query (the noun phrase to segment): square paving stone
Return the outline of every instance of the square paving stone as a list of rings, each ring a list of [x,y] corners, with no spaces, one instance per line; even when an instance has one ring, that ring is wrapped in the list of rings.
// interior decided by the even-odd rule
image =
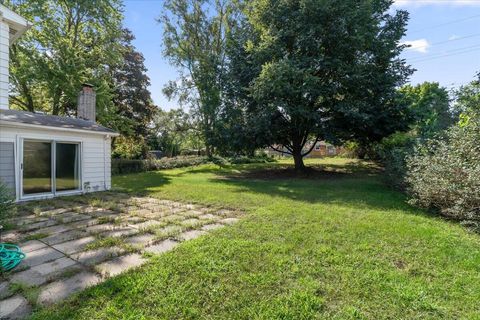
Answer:
[[[153,242],[155,240],[155,236],[154,236],[150,234],[141,234],[143,235],[139,235],[127,238],[125,240],[126,243],[129,244],[137,246],[146,246]]]
[[[186,227],[191,228],[200,227],[204,221],[202,221],[198,219],[187,219],[185,220],[180,222],[181,225]]]
[[[41,305],[51,305],[65,299],[70,295],[74,293],[82,290],[88,287],[96,284],[100,282],[101,278],[94,273],[85,271],[68,278],[59,280],[51,283],[42,288],[37,302]]]
[[[70,228],[86,228],[90,226],[97,225],[99,222],[97,218],[94,218],[86,220],[78,221],[64,225]]]
[[[206,234],[206,232],[205,231],[195,230],[190,230],[192,231],[187,231],[180,234],[178,237],[181,241],[185,241],[195,239],[201,236]]]
[[[101,274],[106,277],[111,277],[117,275],[126,271],[132,268],[140,266],[146,262],[146,261],[141,255],[137,254],[129,254],[131,255],[122,256],[103,263],[96,266],[95,269]]]
[[[16,295],[8,299],[0,301],[0,319],[23,319],[28,316],[31,312],[31,307],[26,299],[20,295]]]
[[[159,243],[145,248],[145,251],[151,253],[156,254],[160,254],[171,250],[178,245],[178,242],[168,239]]]
[[[143,216],[147,215],[151,213],[151,211],[146,209],[137,209],[139,210],[134,210],[129,213],[136,215],[137,216]]]
[[[72,229],[73,227],[68,225],[58,224],[60,225],[56,225],[39,229],[38,229],[34,231],[30,233],[34,235],[39,234],[49,234],[47,235],[63,232],[68,231]]]
[[[184,230],[185,229],[181,227],[176,225],[170,225],[156,230],[155,231],[155,235],[158,237],[165,238],[177,235],[178,234]]]
[[[50,247],[46,247],[46,248],[39,249],[34,251],[32,251],[26,254],[26,258],[20,263],[20,266],[24,266],[33,267],[37,265],[38,265],[64,257],[64,254]]]
[[[143,229],[154,226],[160,226],[165,224],[165,223],[160,221],[154,220],[150,220],[136,224],[130,225],[130,226],[140,230]]]
[[[199,216],[198,218],[204,220],[217,220],[221,218],[215,215],[211,214],[207,213],[209,214],[204,214]]]
[[[99,217],[110,217],[110,216],[114,217],[119,214],[114,212],[115,211],[104,209],[99,209],[98,211],[94,211],[90,213],[92,216]]]
[[[220,224],[210,224],[206,225],[203,225],[201,229],[205,231],[209,231],[225,227],[224,225]]]
[[[115,229],[119,227],[111,223],[106,223],[104,224],[99,224],[92,226],[86,228],[85,231],[89,233],[93,233],[94,234],[102,232],[114,230]]]
[[[10,289],[10,283],[7,281],[3,281],[1,282],[0,283],[0,300],[4,299],[13,295],[13,293]]]
[[[56,225],[58,224],[58,222],[54,220],[48,219],[50,220],[34,223],[22,226],[21,227],[22,230],[27,231],[33,230],[36,229],[43,228]]]
[[[57,250],[69,255],[83,250],[87,245],[95,240],[96,239],[92,236],[88,236],[90,237],[86,237],[69,241],[52,246],[54,248]]]
[[[16,243],[22,239],[23,238],[23,234],[16,230],[10,230],[10,231],[2,233],[2,242]]]
[[[232,210],[224,209],[223,209],[216,211],[215,214],[225,217],[229,217],[237,215],[236,214],[236,212]]]
[[[23,243],[19,245],[21,249],[24,253],[28,253],[39,249],[44,248],[47,246],[46,244],[40,241],[36,240],[32,240]]]
[[[116,229],[111,231],[103,232],[101,235],[105,237],[116,237],[129,236],[135,234],[136,234],[139,232],[138,230],[133,228],[126,227],[124,228]]]
[[[204,214],[203,213],[202,211],[192,210],[188,210],[190,211],[186,211],[181,213],[183,216],[190,217],[198,217]]]
[[[41,264],[24,271],[16,273],[11,277],[10,281],[14,283],[21,283],[25,284],[29,286],[36,286],[41,285],[53,279],[58,276],[62,273],[66,271],[75,270],[80,270],[82,266],[75,261],[67,257],[63,257],[48,263]]]
[[[170,215],[161,219],[161,221],[169,222],[176,222],[181,221],[185,219],[186,218],[180,215]]]
[[[57,219],[62,223],[67,223],[79,221],[93,218],[91,216],[73,212],[71,213],[67,213],[60,216],[56,216],[55,219]]]
[[[43,222],[49,220],[49,218],[47,217],[41,217],[33,215],[28,215],[30,216],[22,216],[8,221],[18,226],[21,226],[30,224],[34,223]]]
[[[81,263],[89,266],[93,266],[100,263],[118,256],[125,252],[123,249],[115,247],[109,247],[107,248],[101,248],[93,250],[85,251],[81,252],[71,255],[71,258]]]
[[[50,245],[54,245],[68,241],[88,236],[88,233],[84,231],[80,230],[77,229],[55,234],[52,235],[42,239],[42,242],[44,242]]]
[[[225,218],[227,219],[223,219],[218,222],[225,224],[230,225],[234,224],[240,220],[236,218]]]

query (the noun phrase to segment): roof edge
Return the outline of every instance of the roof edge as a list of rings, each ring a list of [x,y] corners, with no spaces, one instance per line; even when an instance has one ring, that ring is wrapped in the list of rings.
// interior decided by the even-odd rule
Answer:
[[[41,125],[10,121],[0,120],[0,125],[8,127],[25,127],[41,129],[46,130],[50,130],[66,132],[74,132],[90,134],[108,136],[116,137],[121,135],[120,134],[114,131],[110,132],[98,131],[85,130],[81,129],[65,128],[58,127],[45,125]]]

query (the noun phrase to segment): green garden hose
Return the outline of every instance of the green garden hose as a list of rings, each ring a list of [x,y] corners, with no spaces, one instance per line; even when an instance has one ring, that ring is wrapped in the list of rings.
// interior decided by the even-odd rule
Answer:
[[[25,255],[18,246],[12,244],[4,243],[0,243],[0,257],[1,269],[5,271],[11,270],[17,266],[25,257]]]

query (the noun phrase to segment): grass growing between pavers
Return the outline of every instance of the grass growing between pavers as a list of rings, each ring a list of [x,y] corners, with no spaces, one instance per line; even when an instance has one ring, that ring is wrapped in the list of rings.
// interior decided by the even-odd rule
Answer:
[[[194,319],[198,318],[233,319],[480,319],[480,236],[469,232],[454,222],[447,221],[406,205],[404,196],[387,188],[381,181],[380,173],[366,163],[337,159],[308,161],[327,170],[314,172],[303,178],[294,178],[286,163],[259,165],[243,165],[220,168],[214,165],[114,177],[114,185],[127,191],[138,192],[163,199],[192,202],[243,210],[247,213],[237,224],[216,230],[210,235],[184,243],[172,251],[156,257],[144,266],[89,289],[65,303],[36,313],[33,319]]]

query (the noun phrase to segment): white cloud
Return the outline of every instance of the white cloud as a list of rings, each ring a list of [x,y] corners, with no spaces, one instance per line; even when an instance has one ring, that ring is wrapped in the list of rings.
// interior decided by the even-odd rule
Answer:
[[[400,44],[410,45],[409,46],[406,50],[410,50],[422,53],[427,53],[430,46],[429,42],[425,39],[417,39],[419,40],[405,41]]]
[[[444,5],[465,6],[480,6],[480,1],[478,0],[395,0],[395,6],[400,7],[414,6],[437,5]]]
[[[460,37],[454,34],[448,38],[449,41],[453,41],[459,39]]]

